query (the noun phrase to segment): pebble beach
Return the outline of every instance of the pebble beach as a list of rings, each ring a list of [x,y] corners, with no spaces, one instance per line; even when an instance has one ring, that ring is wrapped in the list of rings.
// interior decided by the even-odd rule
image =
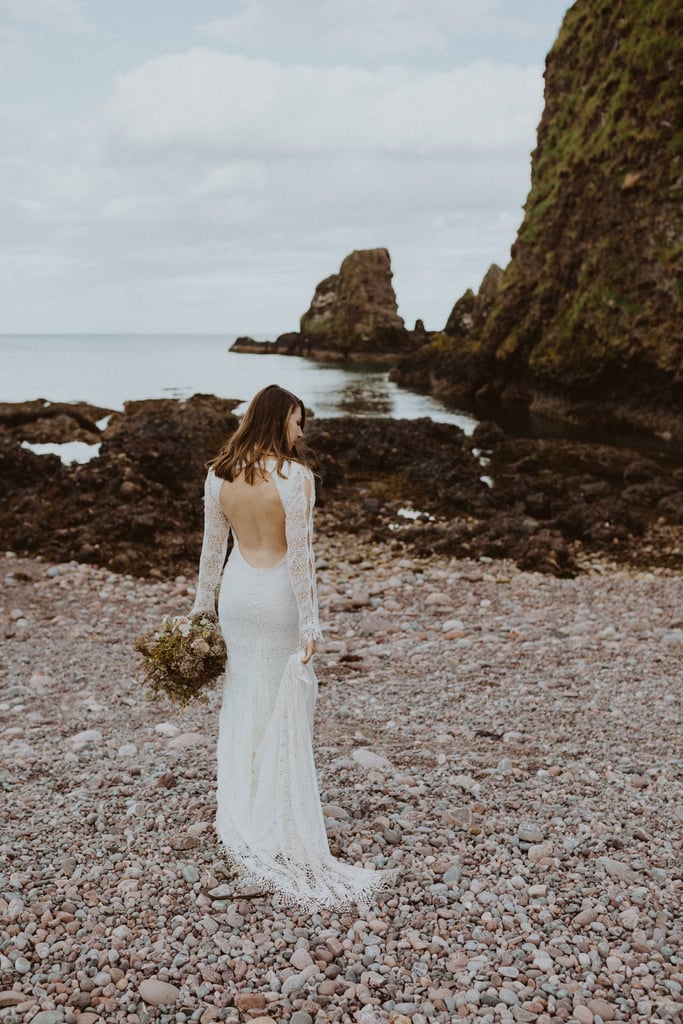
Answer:
[[[410,557],[379,544],[326,534],[317,539],[320,599],[327,646],[316,658],[320,687],[316,717],[315,754],[331,850],[345,860],[399,870],[395,882],[372,909],[304,915],[257,891],[242,888],[222,860],[213,827],[215,758],[220,689],[181,713],[165,700],[146,700],[132,639],[166,615],[188,612],[196,580],[140,579],[77,563],[3,556],[0,607],[0,780],[4,789],[0,846],[0,1021],[57,1024],[242,1021],[302,1024],[443,1024],[450,1021],[600,1024],[607,1021],[678,1022],[683,1014],[683,756],[682,741],[683,577],[666,569],[634,570],[597,559],[572,580],[520,571],[508,561]]]

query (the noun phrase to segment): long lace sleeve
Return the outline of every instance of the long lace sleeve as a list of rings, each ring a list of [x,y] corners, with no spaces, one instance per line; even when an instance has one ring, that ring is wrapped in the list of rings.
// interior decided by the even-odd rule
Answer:
[[[206,479],[204,493],[204,532],[199,567],[199,575],[196,595],[191,614],[201,612],[216,613],[216,595],[225,561],[230,526],[223,513],[218,498],[217,490],[220,486],[220,482],[210,470]]]
[[[303,645],[309,640],[323,640],[319,624],[314,552],[313,547],[313,511],[315,500],[314,480],[311,471],[292,463],[292,477],[285,510],[286,518],[287,561],[290,578],[298,606],[300,640]]]

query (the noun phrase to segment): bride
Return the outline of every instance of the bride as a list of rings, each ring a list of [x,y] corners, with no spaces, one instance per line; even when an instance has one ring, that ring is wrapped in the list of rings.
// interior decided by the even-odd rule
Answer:
[[[345,907],[353,903],[366,904],[386,882],[388,873],[345,864],[330,855],[319,796],[312,746],[313,716],[318,687],[311,660],[322,637],[319,625],[313,545],[314,479],[301,444],[306,414],[302,400],[277,385],[269,385],[253,398],[238,428],[210,465],[205,484],[205,524],[197,593],[192,612],[215,613],[218,586],[218,619],[229,651],[218,738],[217,833],[241,884],[254,884],[275,893],[283,905],[298,905],[310,910]],[[225,558],[230,532],[235,542],[226,565]]]

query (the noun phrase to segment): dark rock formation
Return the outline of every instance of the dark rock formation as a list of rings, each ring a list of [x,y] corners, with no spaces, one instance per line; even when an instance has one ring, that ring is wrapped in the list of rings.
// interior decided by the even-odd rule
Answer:
[[[305,345],[313,352],[327,353],[332,356],[345,359],[400,352],[414,347],[402,319],[398,314],[389,254],[383,247],[378,249],[355,251],[345,258],[338,273],[327,278],[317,286],[310,308],[300,319],[300,333]]]
[[[81,465],[64,466],[56,455],[36,455],[21,448],[18,438],[0,432],[0,548],[39,553],[56,560],[78,559],[108,565],[119,571],[145,573],[155,568],[172,574],[188,568],[195,557],[203,516],[201,498],[205,463],[237,425],[231,411],[240,403],[197,394],[187,401],[155,400],[126,403],[124,413],[114,413],[103,435],[99,457]]]
[[[683,72],[683,7],[675,0],[644,4],[636,0],[577,0],[567,13],[546,65],[545,105],[532,162],[532,186],[510,262],[491,302],[484,304],[469,291],[455,306],[444,335],[434,338],[415,360],[404,360],[396,378],[456,398],[472,399],[479,392],[503,396],[512,384],[515,395],[546,414],[571,417],[577,403],[599,407],[592,415],[602,424],[608,412],[613,420],[683,436],[683,233],[680,214],[683,191],[683,146],[680,85]]]
[[[566,441],[509,438],[496,425],[481,423],[469,439],[458,427],[425,419],[410,421],[346,417],[311,421],[306,440],[318,457],[319,529],[371,537],[427,555],[436,552],[465,557],[512,558],[523,568],[572,576],[588,553],[597,552],[635,562],[683,567],[683,470],[659,457],[646,457],[625,449]],[[203,526],[202,492],[206,464],[238,422],[231,412],[237,403],[199,394],[184,402],[165,400],[127,403],[124,412],[113,415],[103,435],[99,457],[83,465],[64,466],[56,455],[39,456],[21,448],[19,439],[0,431],[0,548],[62,560],[93,561],[123,572],[173,574],[196,571]],[[413,508],[412,519],[400,513],[405,505]]]
[[[238,337],[229,351],[253,354],[278,354],[303,356],[323,361],[368,361],[395,362],[397,356],[417,351],[429,337],[422,322],[418,320],[413,331],[406,330],[403,319],[398,315],[389,254],[385,248],[351,252],[342,263],[339,273],[326,278],[317,286],[309,309],[300,319],[300,331],[281,334],[275,341],[258,342],[249,337]]]
[[[39,399],[18,403],[0,403],[0,429],[4,434],[35,443],[64,443],[70,441],[81,441],[87,443],[95,443],[100,440],[101,430],[97,423],[105,417],[112,414],[112,410],[84,403],[59,403],[49,402],[43,399]]]

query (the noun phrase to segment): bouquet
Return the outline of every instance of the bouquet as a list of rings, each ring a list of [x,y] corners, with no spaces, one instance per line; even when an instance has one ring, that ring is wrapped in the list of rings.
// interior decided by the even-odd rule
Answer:
[[[205,689],[222,674],[226,665],[227,650],[214,613],[205,612],[190,616],[164,617],[161,628],[144,633],[135,640],[134,649],[143,655],[145,672],[144,682],[149,684],[149,697],[162,693],[183,707],[193,700],[207,701]]]

